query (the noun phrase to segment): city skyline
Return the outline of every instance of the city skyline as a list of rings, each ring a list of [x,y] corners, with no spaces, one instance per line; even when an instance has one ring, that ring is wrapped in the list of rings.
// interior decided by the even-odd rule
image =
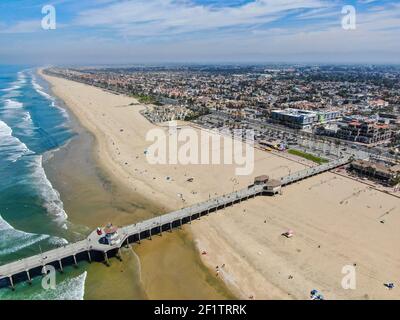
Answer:
[[[141,1],[124,1],[104,0],[89,4],[71,0],[48,1],[30,0],[22,4],[4,0],[1,5],[0,24],[0,60],[4,63],[27,64],[122,64],[145,63],[219,63],[223,62],[248,63],[399,63],[400,45],[398,40],[400,5],[394,1],[372,0],[335,1],[315,0],[292,0],[284,1],[264,0],[250,1],[232,0],[228,1],[198,0],[183,1],[167,0]],[[44,30],[41,25],[43,17],[42,8],[47,5],[54,6],[56,13],[56,30]],[[344,6],[353,6],[356,11],[356,29],[347,30],[342,26],[343,10]]]

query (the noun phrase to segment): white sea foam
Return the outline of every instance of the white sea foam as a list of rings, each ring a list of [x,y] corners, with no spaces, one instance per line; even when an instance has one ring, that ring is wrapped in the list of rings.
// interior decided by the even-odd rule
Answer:
[[[48,179],[42,165],[42,155],[33,156],[33,160],[31,166],[32,171],[31,175],[32,181],[35,181],[35,186],[40,196],[44,201],[43,205],[46,209],[49,214],[55,218],[57,222],[62,223],[64,228],[66,227],[65,222],[68,216],[64,210],[63,206],[63,202],[61,201],[59,192],[55,189],[53,187],[51,183]]]
[[[8,88],[2,89],[0,91],[5,92],[7,92],[7,95],[4,97],[13,97],[19,95],[19,92],[17,90],[21,88],[21,86],[16,84],[13,84],[12,86]]]
[[[9,88],[1,89],[0,91],[5,92],[14,92],[21,88],[25,83],[26,85],[26,77],[25,73],[21,71],[22,72],[18,72],[17,80],[11,83],[11,85]]]
[[[51,183],[48,179],[42,165],[42,155],[36,155],[23,143],[17,138],[12,135],[12,129],[7,124],[0,120],[0,151],[2,155],[2,160],[15,162],[25,155],[32,155],[30,164],[31,174],[30,178],[35,187],[36,187],[40,197],[44,201],[43,205],[49,214],[55,218],[57,222],[62,223],[64,228],[66,227],[65,222],[67,215],[63,208],[63,204],[60,198],[58,191],[54,189]]]
[[[62,238],[48,235],[44,234],[37,234],[25,232],[18,230],[14,228],[0,215],[0,256],[13,253],[30,246],[41,241],[46,240],[51,244],[58,247],[68,244],[67,240]]]
[[[85,292],[85,284],[87,276],[87,271],[78,276],[74,278],[68,279],[58,284],[57,285],[55,290],[51,290],[45,291],[35,297],[35,300],[83,300]]]
[[[49,239],[49,243],[50,243],[55,246],[58,247],[66,245],[69,243],[66,239],[57,237],[52,237]]]
[[[29,166],[31,171],[30,184],[34,185],[37,191],[39,196],[43,201],[43,205],[47,212],[65,229],[67,228],[65,221],[68,217],[63,208],[63,204],[60,198],[58,191],[54,189],[51,183],[48,179],[43,168],[41,155],[31,156]],[[23,156],[28,154],[33,155],[34,153],[23,143],[16,137],[14,137],[12,129],[4,122],[0,120],[0,149],[2,156],[1,162],[3,159],[15,162]],[[22,130],[26,135],[30,136],[35,128],[34,124],[28,111],[24,110],[22,102],[11,99],[5,99],[2,113],[5,118],[9,118],[13,121],[20,119],[15,126]]]
[[[23,143],[17,138],[12,135],[12,129],[4,122],[0,120],[0,152],[2,156],[2,160],[10,161],[15,162],[25,155],[32,154],[34,153]]]
[[[31,116],[29,112],[25,112],[23,115],[23,120],[28,122],[32,122],[32,120]]]
[[[11,86],[7,88],[1,89],[0,91],[5,92],[14,92],[21,88],[23,84],[24,83],[18,82],[20,81],[16,81],[12,83],[11,82]]]
[[[85,271],[80,275],[73,278],[70,278],[56,284],[56,288],[53,290],[41,290],[37,293],[26,298],[30,300],[83,300],[85,292],[85,284],[87,276],[87,272]]]
[[[28,233],[14,229],[8,222],[3,219],[0,214],[0,256],[16,252],[22,249],[30,246],[36,243],[51,237],[48,235],[43,235]]]
[[[33,87],[36,91],[38,93],[49,100],[54,101],[54,98],[44,91],[44,89],[41,85],[37,83],[37,80],[35,76],[33,75],[32,74],[32,78],[31,82]]]
[[[17,100],[8,98],[3,101],[5,107],[1,109],[1,114],[3,114],[5,118],[9,118],[13,120],[13,123],[16,123],[15,127],[20,128],[24,134],[30,136],[34,133],[35,127],[29,111],[25,110],[23,103]]]
[[[23,108],[23,103],[20,102],[12,99],[6,99],[4,100],[5,108],[8,109],[18,109]]]
[[[26,75],[23,71],[19,71],[17,77],[17,81],[13,84],[16,84],[18,86],[22,86],[26,84]]]
[[[69,118],[68,114],[65,109],[61,107],[56,104],[56,99],[44,91],[44,88],[39,84],[38,83],[36,78],[32,73],[32,80],[31,82],[33,87],[36,91],[38,93],[47,99],[51,101],[51,106],[60,110],[65,118],[67,119]]]
[[[24,109],[24,104],[14,98],[15,99],[6,98],[8,99],[3,100],[4,106],[0,111],[5,119],[9,119],[15,124],[15,128],[18,128],[22,130],[23,134],[30,136],[34,133],[35,127],[30,114],[27,110]]]
[[[85,284],[87,276],[87,272],[86,271],[81,274],[73,278],[66,279],[60,282],[56,282],[56,288],[53,290],[45,290],[41,288],[34,292],[21,290],[17,290],[16,292],[12,292],[9,290],[0,290],[0,300],[83,300],[85,292]]]

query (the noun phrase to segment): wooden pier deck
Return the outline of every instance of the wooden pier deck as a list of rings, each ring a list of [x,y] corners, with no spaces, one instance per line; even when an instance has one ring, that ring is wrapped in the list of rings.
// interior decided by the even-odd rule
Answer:
[[[237,191],[202,202],[198,204],[134,224],[119,228],[118,233],[120,237],[120,243],[113,245],[101,244],[99,235],[94,231],[84,240],[66,245],[43,253],[7,264],[0,267],[0,288],[9,286],[14,290],[16,282],[26,281],[30,282],[33,277],[41,274],[43,269],[47,265],[51,265],[62,272],[65,265],[77,265],[79,261],[85,260],[91,262],[92,260],[105,262],[107,264],[110,256],[119,256],[119,249],[123,246],[139,242],[144,239],[149,238],[157,234],[174,229],[210,213],[249,199],[261,195],[270,193],[264,184],[250,186]],[[347,164],[351,161],[348,159],[340,159],[335,161],[315,167],[309,168],[284,177],[279,180],[281,185],[279,188],[333,169]]]

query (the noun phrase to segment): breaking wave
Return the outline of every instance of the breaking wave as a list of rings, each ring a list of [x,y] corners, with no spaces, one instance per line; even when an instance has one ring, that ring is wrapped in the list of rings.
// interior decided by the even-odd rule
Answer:
[[[44,201],[43,205],[46,209],[49,214],[55,218],[57,222],[62,223],[64,228],[66,228],[65,221],[68,217],[63,207],[63,202],[61,201],[59,192],[53,187],[51,183],[48,179],[44,170],[42,163],[42,155],[35,155],[30,165],[32,169],[31,176],[29,180],[35,181],[35,185],[38,192],[40,196]]]
[[[23,232],[15,229],[3,219],[0,214],[0,255],[4,255],[16,252],[20,250],[30,246],[43,240],[50,238],[50,235],[41,235]]]
[[[15,162],[25,155],[30,154],[34,153],[23,143],[17,138],[12,135],[13,131],[6,123],[0,120],[0,153],[2,157],[2,161],[8,161]]]
[[[50,95],[44,91],[44,88],[38,83],[36,78],[34,74],[32,74],[32,80],[31,82],[33,87],[37,93],[44,97],[48,100],[51,101],[51,106],[60,110],[64,118],[68,119],[69,118],[68,114],[65,109],[57,105],[55,98]]]

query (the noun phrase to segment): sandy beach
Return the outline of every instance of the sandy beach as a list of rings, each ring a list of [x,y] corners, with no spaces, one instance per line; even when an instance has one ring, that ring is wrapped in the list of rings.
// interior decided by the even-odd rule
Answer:
[[[194,241],[189,229],[169,234],[146,241],[130,250],[122,250],[123,261],[114,260],[110,269],[101,264],[92,264],[87,267],[88,273],[85,288],[85,299],[231,299],[235,298],[220,279],[216,278],[210,270],[204,266],[197,253]],[[56,188],[60,192],[71,223],[70,229],[78,232],[82,237],[98,226],[104,225],[110,221],[117,225],[133,223],[161,214],[165,210],[149,196],[136,191],[105,167],[100,161],[97,138],[82,126],[80,121],[73,112],[69,112],[71,125],[76,135],[72,141],[55,153],[51,160],[45,164],[46,172]],[[65,103],[67,110],[72,111]]]
[[[373,189],[359,182],[331,173],[327,173],[284,188],[283,194],[275,197],[260,197],[209,216],[186,227],[183,232],[177,231],[175,236],[180,237],[179,233],[189,233],[197,247],[197,251],[188,244],[187,251],[196,253],[191,259],[201,259],[217,279],[222,279],[235,296],[245,299],[308,299],[311,289],[319,289],[327,299],[400,299],[399,291],[386,289],[383,283],[399,281],[400,277],[400,253],[398,249],[400,217],[399,199]],[[64,101],[80,121],[96,138],[96,159],[104,170],[129,190],[156,204],[161,213],[180,208],[251,184],[255,176],[265,174],[277,178],[305,168],[304,164],[259,150],[255,150],[255,171],[249,176],[235,176],[235,165],[150,165],[146,158],[145,151],[151,143],[145,139],[147,133],[156,127],[139,114],[144,107],[131,98],[106,92],[101,89],[55,77],[43,76],[52,86],[54,93]],[[347,265],[353,266],[356,271],[357,280],[355,291],[342,289],[342,268]],[[141,253],[142,247],[137,248],[139,257],[144,257],[142,263],[159,247],[166,246],[162,237],[151,243],[152,249]],[[111,217],[119,224],[132,223],[138,218],[127,213]],[[158,279],[152,279],[149,274],[142,276],[145,289],[151,288]],[[295,234],[290,240],[280,235],[288,229],[293,229]],[[164,285],[164,291],[159,297],[166,298],[174,284]],[[105,223],[110,219],[104,214],[97,223]]]

